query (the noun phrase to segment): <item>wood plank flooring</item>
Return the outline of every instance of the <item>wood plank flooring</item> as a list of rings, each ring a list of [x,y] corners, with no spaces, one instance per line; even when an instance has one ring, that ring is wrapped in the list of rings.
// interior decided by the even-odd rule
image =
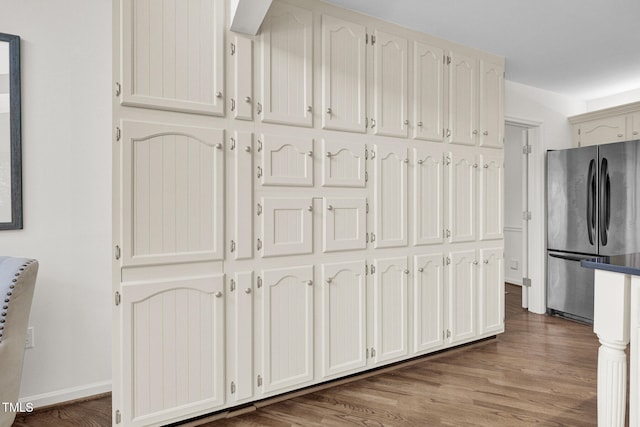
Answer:
[[[506,332],[495,339],[478,346],[456,350],[420,360],[416,364],[269,405],[247,414],[204,424],[213,427],[238,426],[428,426],[596,426],[596,375],[598,342],[590,326],[562,319],[528,313],[520,308],[520,288],[507,284],[506,309]],[[110,401],[107,397],[18,416],[14,426],[110,426]]]

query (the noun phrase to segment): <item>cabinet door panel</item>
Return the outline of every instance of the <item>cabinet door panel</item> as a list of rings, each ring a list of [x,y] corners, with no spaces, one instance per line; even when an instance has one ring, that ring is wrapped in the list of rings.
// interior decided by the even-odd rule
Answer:
[[[360,132],[364,133],[366,129],[365,124],[365,75],[366,71],[365,42],[366,31],[364,26],[325,15],[322,15],[322,128],[327,129]]]
[[[123,412],[125,424],[139,426],[166,421],[168,415],[185,418],[192,414],[199,414],[206,410],[214,410],[225,403],[224,380],[224,338],[225,334],[224,315],[224,295],[216,296],[224,290],[224,275],[216,275],[202,278],[155,282],[138,282],[134,285],[122,284],[123,329],[121,335],[122,360]]]
[[[202,0],[197,2],[178,0],[153,1],[147,0],[122,0],[122,48],[121,52],[122,70],[122,104],[141,107],[215,115],[224,115],[224,0]]]
[[[351,143],[322,139],[323,153],[322,186],[329,187],[347,187],[362,188],[366,186],[366,160],[365,155],[366,145],[358,143]]]
[[[325,252],[366,249],[366,206],[367,202],[366,198],[350,198],[328,197],[323,199],[323,217],[324,221],[323,250]]]
[[[451,61],[449,65],[449,133],[448,142],[464,145],[475,145],[478,132],[476,125],[477,119],[477,63],[476,59],[456,53],[451,53]]]
[[[312,204],[312,198],[287,198],[265,197],[262,200],[262,231],[263,235],[262,252],[262,257],[304,254],[312,253],[313,226],[312,221],[312,212],[309,208]]]
[[[476,178],[478,166],[474,155],[466,154],[456,154],[450,153],[448,161],[449,200],[448,207],[448,228],[450,231],[450,242],[461,242],[474,241],[476,237]]]
[[[168,262],[187,262],[223,259],[224,201],[224,131],[216,129],[172,125],[144,122],[122,121],[122,163],[123,265],[158,264]]]
[[[480,195],[479,199],[480,205],[480,240],[503,239],[504,235],[503,231],[504,225],[503,216],[504,206],[503,197],[504,175],[503,157],[481,156],[481,160],[482,168],[480,174]]]
[[[413,138],[422,140],[443,141],[444,101],[444,53],[442,49],[418,42],[414,42],[414,103]]]
[[[253,40],[242,36],[235,36],[234,41],[235,51],[233,55],[233,65],[234,79],[232,104],[233,118],[241,120],[253,120]]]
[[[480,140],[479,145],[485,147],[503,148],[504,116],[503,109],[504,67],[496,64],[492,64],[485,61],[481,61],[480,66],[480,108],[479,112],[480,126]]]
[[[476,297],[476,274],[477,264],[476,255],[474,250],[451,252],[448,278],[449,282],[449,317],[450,343],[453,344],[464,341],[470,340],[476,336],[476,308],[477,304]]]
[[[375,270],[374,277],[374,344],[372,357],[375,363],[381,363],[404,357],[408,354],[407,341],[408,337],[407,324],[407,300],[408,274],[406,257],[400,257],[375,260],[374,265]]]
[[[236,259],[247,259],[253,257],[253,245],[254,241],[253,232],[253,215],[254,211],[253,198],[253,181],[252,177],[253,171],[253,134],[249,132],[235,132],[236,149],[233,151],[235,159],[234,179],[235,183],[234,194],[230,195],[234,201],[235,213],[235,229],[236,247],[234,253]]]
[[[321,350],[323,377],[328,377],[366,367],[365,351],[366,345],[366,290],[365,267],[364,261],[351,262],[324,264],[322,268],[322,295],[321,308],[322,350]]]
[[[266,186],[313,186],[313,140],[298,137],[267,135],[263,134],[261,137],[262,151],[262,164],[260,174],[262,174],[261,185]]]
[[[624,141],[626,138],[626,120],[624,115],[595,120],[593,120],[580,124],[580,146],[587,146],[613,142]]]
[[[374,113],[375,125],[372,125],[374,133],[381,135],[403,137],[407,137],[408,125],[404,123],[408,119],[407,106],[407,40],[381,31],[375,30],[374,57]]]
[[[254,313],[253,283],[254,277],[251,271],[245,272],[238,272],[234,274],[235,291],[229,294],[230,309],[233,313],[231,327],[232,336],[226,341],[233,343],[233,356],[227,365],[233,365],[230,374],[229,382],[235,382],[235,392],[230,395],[232,401],[237,402],[253,397],[253,387],[255,378],[253,361],[254,351],[253,331]]]
[[[444,228],[443,224],[444,202],[443,196],[444,188],[443,156],[441,151],[434,150],[414,149],[415,166],[414,171],[414,245],[438,244],[443,242],[443,234]]]
[[[374,162],[375,187],[374,200],[374,223],[375,237],[374,244],[376,248],[389,247],[399,247],[407,245],[407,167],[408,161],[406,148],[401,148],[394,144],[376,144]]]
[[[498,248],[482,249],[480,258],[482,259],[480,278],[480,284],[478,304],[480,317],[479,331],[481,334],[494,333],[500,333],[504,331],[504,283],[503,248]]]
[[[313,380],[313,266],[305,266],[263,270],[262,301],[262,362],[263,376],[262,393],[270,393],[296,387]]]
[[[270,8],[269,12],[262,25],[261,41],[262,57],[261,71],[262,91],[261,120],[265,122],[312,127],[312,103],[312,12],[297,7],[275,2]]]
[[[632,140],[640,138],[640,112],[634,113],[629,116],[627,120],[631,122],[630,125],[631,125],[630,134],[628,131],[625,139]]]
[[[416,353],[428,351],[443,346],[444,342],[443,332],[444,328],[444,288],[443,253],[416,256],[414,263],[415,276],[414,281],[414,349]]]

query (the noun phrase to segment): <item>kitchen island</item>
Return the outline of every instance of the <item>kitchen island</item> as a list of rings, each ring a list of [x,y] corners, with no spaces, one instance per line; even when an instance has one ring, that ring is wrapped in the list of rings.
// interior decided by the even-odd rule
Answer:
[[[630,342],[629,411],[629,426],[638,426],[639,388],[639,379],[640,356],[638,349],[640,342],[640,253],[623,255],[599,257],[581,261],[583,267],[595,269],[594,310],[594,331],[597,335],[601,344],[598,354],[598,384],[597,388],[598,426],[625,426],[627,383],[627,362],[626,349]]]

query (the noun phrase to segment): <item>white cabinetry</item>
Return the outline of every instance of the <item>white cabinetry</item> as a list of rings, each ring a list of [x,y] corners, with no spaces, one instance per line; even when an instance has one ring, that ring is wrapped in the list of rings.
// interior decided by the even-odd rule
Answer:
[[[313,123],[312,44],[312,13],[304,9],[276,2],[271,7],[261,27],[261,103],[257,106],[261,120],[265,122],[311,127]]]
[[[325,15],[322,15],[322,128],[329,129],[358,132],[366,132],[365,124],[366,56],[365,42],[366,30],[364,26]]]
[[[478,132],[477,123],[477,104],[478,82],[477,60],[469,56],[453,52],[448,59],[449,65],[449,128],[447,132],[448,138],[448,142],[463,145],[475,145]]]
[[[259,141],[259,149],[262,153],[262,162],[257,173],[262,186],[296,186],[309,187],[313,186],[313,140],[295,136],[290,136],[266,134],[262,134]]]
[[[480,266],[479,289],[478,307],[479,313],[479,333],[483,334],[504,332],[504,277],[503,254],[503,247],[483,249],[480,252],[480,258],[481,262]]]
[[[406,146],[397,145],[390,143],[378,143],[375,147],[375,151],[372,155],[374,159],[374,244],[376,248],[407,246],[407,171],[408,159]]]
[[[452,153],[447,154],[448,201],[448,222],[446,235],[449,237],[451,242],[469,242],[476,240],[476,204],[476,194],[478,166],[475,154],[463,152]]]
[[[231,105],[230,108],[233,113],[233,118],[241,120],[253,120],[253,40],[239,35],[234,37],[232,48],[232,79],[233,77]]]
[[[374,50],[373,91],[373,122],[371,126],[375,134],[389,136],[408,137],[408,126],[409,122],[407,109],[408,105],[407,81],[408,77],[408,61],[407,57],[408,49],[408,44],[406,39],[376,29],[374,33],[373,46]]]
[[[414,209],[414,217],[413,228],[415,245],[441,244],[443,240],[444,222],[444,173],[443,154],[441,150],[437,149],[414,148],[414,193],[413,197]]]
[[[503,157],[487,155],[481,155],[480,163],[482,167],[480,170],[480,184],[479,203],[480,207],[479,232],[479,240],[503,239],[504,215],[503,189],[504,185],[504,170]]]
[[[437,253],[429,255],[419,255],[414,258],[413,319],[413,347],[414,353],[422,353],[442,347],[444,343],[444,327],[445,315],[444,296],[445,290],[443,260],[443,253]]]
[[[474,338],[477,332],[477,318],[476,320],[477,306],[476,296],[477,294],[477,267],[478,263],[475,250],[463,250],[449,253],[448,266],[448,315],[448,336],[450,344],[454,344]]]
[[[312,252],[313,232],[312,216],[313,204],[311,197],[284,198],[276,197],[263,197],[261,205],[262,213],[262,240],[258,239],[258,247],[263,257],[308,254]]]
[[[480,83],[479,106],[479,145],[485,147],[502,148],[504,144],[504,117],[503,108],[504,68],[502,65],[496,64],[481,60],[480,63]]]
[[[624,105],[591,112],[568,118],[573,127],[573,140],[574,146],[586,146],[631,140],[640,139],[640,102]]]
[[[444,59],[444,52],[441,48],[418,42],[414,42],[414,73],[413,77],[414,85],[413,91],[414,99],[413,138],[417,139],[442,142],[444,137]]]

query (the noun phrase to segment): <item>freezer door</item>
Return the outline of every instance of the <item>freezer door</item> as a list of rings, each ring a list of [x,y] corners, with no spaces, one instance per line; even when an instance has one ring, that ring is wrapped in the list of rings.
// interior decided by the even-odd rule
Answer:
[[[599,197],[600,201],[599,212],[599,235],[600,241],[599,254],[604,255],[616,255],[636,252],[640,251],[640,186],[639,147],[640,141],[630,141],[618,143],[599,145]]]
[[[591,258],[595,256],[578,256],[560,253],[548,252],[547,303],[547,310],[555,311],[592,322],[594,307],[594,270],[581,267],[580,260]]]
[[[597,253],[597,184],[598,180],[597,153],[597,147],[591,146],[580,148],[552,151],[547,151],[547,248],[552,250],[590,254]]]

